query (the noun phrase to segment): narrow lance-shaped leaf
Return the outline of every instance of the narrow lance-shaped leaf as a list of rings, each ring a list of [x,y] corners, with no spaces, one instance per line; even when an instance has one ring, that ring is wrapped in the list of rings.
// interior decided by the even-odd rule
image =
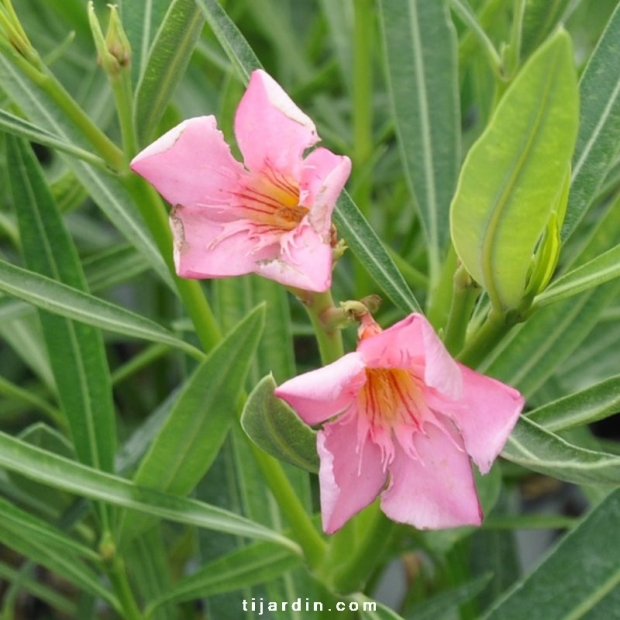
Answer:
[[[213,462],[236,416],[236,406],[253,355],[261,335],[264,322],[264,307],[260,306],[247,316],[210,354],[189,379],[150,448],[142,460],[134,478],[135,484],[177,495],[187,495],[198,484]],[[143,515],[129,513],[122,528],[125,533],[134,535],[148,522]]]
[[[81,290],[0,260],[0,290],[31,304],[43,310],[96,327],[132,337],[158,342],[184,350],[195,357],[201,358],[205,355],[194,347],[180,339],[153,321],[116,305],[93,296]]]
[[[43,450],[4,433],[0,432],[0,467],[18,473],[47,485],[84,497],[143,512],[152,516],[194,526],[248,538],[269,541],[299,552],[298,547],[291,540],[280,534],[231,512],[198,501],[171,495],[139,486],[128,480],[94,469]]]
[[[620,515],[620,491],[616,490],[589,514],[578,527],[565,536],[537,568],[516,584],[499,600],[485,616],[483,620],[521,620],[525,618],[542,618],[549,620],[605,619],[614,617],[620,604],[620,566],[618,559],[620,552],[620,538],[614,535]]]
[[[195,46],[200,36],[205,19],[203,14],[196,4],[195,0],[174,0],[170,5],[157,32],[148,56],[148,60],[137,86],[134,113],[135,125],[139,143],[146,145],[161,118],[170,100],[176,85],[183,76]]]
[[[106,172],[96,169],[74,157],[63,156],[67,164],[101,210],[123,236],[147,258],[149,264],[162,279],[174,289],[171,275],[144,224],[140,219],[137,210],[128,193],[118,178]],[[71,119],[66,117],[50,99],[47,94],[26,78],[13,64],[0,53],[0,80],[4,90],[29,118],[40,127],[66,142],[86,149],[90,147],[73,125]]]
[[[338,201],[334,215],[334,220],[339,232],[357,257],[367,270],[375,282],[394,304],[406,313],[421,311],[419,304],[385,248],[376,234],[345,190]]]
[[[570,39],[566,31],[558,30],[528,61],[504,95],[484,133],[472,147],[463,165],[456,194],[451,209],[451,233],[456,250],[465,267],[475,280],[486,289],[493,305],[500,313],[519,308],[528,284],[528,277],[536,247],[552,215],[558,206],[576,137],[578,118],[578,92]]]
[[[101,333],[94,328],[40,310],[40,318],[60,400],[69,425],[78,458],[83,462],[106,471],[112,471],[116,442],[115,419],[109,372]],[[17,212],[24,259],[30,269],[82,290],[87,288],[75,246],[65,228],[39,165],[30,148],[16,138],[8,137],[7,152],[13,199]]]
[[[586,449],[570,443],[540,426],[526,417],[522,417],[512,432],[502,453],[505,458],[534,471],[576,484],[616,486],[620,471],[620,456]]]
[[[554,432],[588,424],[612,415],[620,410],[620,375],[606,380],[598,384],[545,405],[529,412],[527,417],[548,430]]]
[[[607,174],[616,160],[620,141],[620,65],[617,61],[620,50],[620,5],[618,5],[586,66],[579,84],[581,103],[579,130],[572,166],[572,186],[562,236],[564,240],[572,234],[592,203]]]
[[[215,595],[259,584],[276,578],[300,564],[301,558],[289,550],[266,543],[258,543],[234,551],[205,564],[193,574],[180,580],[166,593],[151,603],[150,610],[167,602],[181,602]]]
[[[217,0],[196,0],[199,7],[203,12],[209,25],[222,47],[237,70],[244,84],[248,83],[250,74],[255,70],[263,67],[254,52],[234,23],[228,16]]]
[[[448,214],[456,183],[460,158],[460,141],[457,46],[456,35],[449,13],[447,1],[406,0],[399,2],[383,0],[379,3],[386,59],[388,83],[406,178],[419,211],[426,234],[432,279],[438,276],[439,268],[448,240]]]

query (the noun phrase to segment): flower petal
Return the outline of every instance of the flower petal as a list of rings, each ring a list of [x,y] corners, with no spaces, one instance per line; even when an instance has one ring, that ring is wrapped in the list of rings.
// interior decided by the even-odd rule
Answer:
[[[178,275],[185,278],[215,278],[241,275],[254,272],[258,261],[262,261],[270,259],[279,252],[279,245],[277,241],[270,246],[258,244],[256,239],[252,237],[253,223],[245,221],[221,224],[213,222],[209,210],[201,207],[188,207],[178,206],[171,212],[170,221],[174,239],[174,261]]]
[[[331,287],[332,267],[332,249],[330,244],[320,235],[314,231],[307,221],[303,221],[296,229],[282,235],[280,242],[281,250],[276,258],[258,263],[255,269],[256,273],[286,285],[309,291],[322,292],[326,291]]]
[[[471,465],[467,454],[456,446],[453,439],[447,436],[446,432],[432,425],[426,425],[425,430],[426,434],[416,433],[413,439],[419,460],[409,457],[399,444],[395,443],[395,457],[389,468],[391,479],[388,489],[382,493],[381,504],[382,509],[387,516],[395,521],[412,525],[419,529],[437,529],[468,525],[479,525],[483,519],[476,491]]]
[[[483,474],[488,472],[493,462],[503,448],[508,437],[517,421],[524,404],[524,399],[518,391],[492,378],[485,376],[459,364],[463,375],[464,393],[452,411],[448,411],[446,407],[442,407],[442,413],[452,418],[464,440],[465,448]]]
[[[338,156],[323,148],[316,148],[305,160],[300,182],[301,205],[310,209],[308,220],[316,232],[328,234],[331,227],[331,217],[337,200],[350,174],[351,168],[351,160],[345,156]]]
[[[324,532],[331,534],[338,530],[354,515],[372,502],[385,484],[386,474],[382,469],[380,449],[369,439],[359,449],[355,440],[357,420],[357,415],[347,415],[337,421],[327,424],[317,437],[317,448],[321,462],[319,474],[322,519]]]
[[[364,365],[358,353],[349,353],[330,364],[319,369],[302,374],[287,381],[275,389],[275,394],[290,404],[305,422],[312,425],[322,422],[347,409],[356,397],[357,393],[365,381]]]
[[[300,176],[303,152],[318,141],[315,125],[293,102],[277,82],[261,69],[252,73],[248,87],[238,107],[235,119],[235,134],[247,168],[258,174],[267,167],[298,180]]]
[[[224,207],[230,203],[231,195],[239,186],[240,180],[247,175],[242,165],[233,158],[221,132],[217,129],[216,120],[212,115],[188,119],[166,133],[136,156],[130,164],[131,168],[151,183],[167,201],[174,205],[192,206],[197,205],[208,205]]]
[[[414,313],[387,329],[374,336],[364,339],[359,343],[358,348],[368,366],[375,367],[396,367],[411,370],[423,379],[425,384],[452,398],[459,398],[462,388],[462,377],[458,365],[452,358],[426,318],[422,314]]]

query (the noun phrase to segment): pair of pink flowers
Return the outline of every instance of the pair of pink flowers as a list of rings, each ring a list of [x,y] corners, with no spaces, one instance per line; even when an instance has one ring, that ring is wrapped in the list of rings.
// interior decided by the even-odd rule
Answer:
[[[516,390],[454,362],[424,316],[415,313],[383,332],[369,316],[363,319],[358,348],[330,365],[289,380],[275,390],[278,396],[289,403],[309,425],[325,424],[318,434],[322,518],[325,532],[334,533],[350,518],[380,495],[382,509],[389,518],[421,528],[440,528],[480,523],[482,517],[474,482],[470,457],[484,474],[500,452],[523,407],[523,399]],[[234,159],[212,116],[189,119],[175,127],[135,157],[130,167],[147,179],[173,206],[171,216],[177,272],[184,278],[214,278],[256,273],[295,288],[322,293],[331,287],[332,245],[331,214],[350,172],[350,160],[319,147],[306,154],[319,140],[314,124],[264,71],[255,71],[237,110],[234,133],[245,164]]]

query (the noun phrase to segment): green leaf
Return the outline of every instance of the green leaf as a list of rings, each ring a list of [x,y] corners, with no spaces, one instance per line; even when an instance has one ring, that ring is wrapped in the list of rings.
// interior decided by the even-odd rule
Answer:
[[[90,326],[70,321],[41,310],[39,315],[60,401],[70,427],[76,453],[81,461],[107,471],[112,471],[116,442],[115,417],[109,371],[101,333]],[[24,258],[28,268],[83,290],[87,286],[75,247],[65,227],[39,165],[31,149],[16,138],[10,136],[7,140],[7,157],[13,201],[17,213]]]
[[[174,0],[170,5],[156,34],[148,56],[148,61],[137,87],[134,111],[134,119],[139,145],[148,143],[172,96],[176,86],[183,76],[201,33],[205,18],[194,0]]]
[[[13,471],[50,486],[84,497],[143,512],[152,516],[215,531],[272,542],[298,552],[297,545],[282,535],[233,513],[204,503],[141,487],[128,480],[97,470],[42,450],[0,431],[0,467]]]
[[[620,4],[614,12],[603,34],[582,75],[579,86],[581,102],[579,132],[572,165],[572,183],[568,207],[562,234],[564,240],[572,234],[592,203],[607,174],[616,160],[620,138],[620,65],[616,61],[620,52]]]
[[[248,84],[251,72],[263,67],[254,52],[235,24],[228,16],[217,0],[196,0],[198,7],[202,10],[209,25],[227,55],[237,70],[244,84]]]
[[[528,418],[552,432],[564,430],[591,423],[609,416],[620,410],[620,375],[606,380],[598,384],[535,409],[527,414]]]
[[[540,426],[526,417],[522,417],[512,432],[502,453],[505,458],[534,471],[562,480],[576,484],[587,485],[607,485],[616,486],[620,475],[620,456],[608,454],[579,447],[570,443]]]
[[[97,574],[80,559],[80,556],[96,561],[100,558],[94,551],[81,545],[59,530],[0,499],[0,510],[3,517],[0,523],[0,541],[5,545],[28,557],[32,560],[45,566],[52,571],[76,584],[82,589],[106,600],[119,610],[117,599],[102,584]]]
[[[556,26],[564,21],[569,4],[574,4],[574,0],[526,0],[523,18],[521,41],[521,58],[525,59],[539,47],[555,28]]]
[[[226,336],[195,371],[185,385],[176,402],[140,464],[134,478],[136,484],[172,494],[184,496],[194,489],[212,464],[236,416],[236,407],[251,360],[261,335],[264,322],[264,306],[259,306],[242,321],[233,332]],[[127,514],[122,530],[132,535],[141,530],[147,521],[143,515]]]
[[[463,165],[456,194],[451,209],[451,231],[457,253],[473,278],[486,289],[494,307],[503,312],[518,308],[528,284],[528,276],[536,247],[552,215],[566,175],[576,136],[578,119],[578,92],[570,39],[566,32],[560,30],[531,57],[506,92],[486,130],[472,147]]]
[[[620,603],[620,566],[618,559],[620,552],[620,538],[614,535],[620,515],[620,491],[616,490],[586,517],[578,527],[566,535],[538,567],[519,582],[484,616],[485,620],[521,620],[525,618],[542,618],[549,620],[605,619],[614,617]]]
[[[536,298],[534,303],[536,307],[543,307],[557,302],[620,277],[620,246],[616,246],[585,264],[565,274],[556,280],[540,295]]]
[[[164,281],[174,288],[172,278],[166,265],[144,224],[140,218],[134,203],[118,178],[99,170],[73,157],[66,157],[65,161],[102,211],[124,237],[145,256],[151,266]],[[75,129],[70,120],[63,116],[56,106],[43,91],[35,86],[8,61],[4,56],[0,53],[0,82],[3,88],[26,114],[40,127],[66,142],[88,150],[89,146]]]
[[[150,50],[158,28],[162,22],[169,5],[169,0],[144,0],[138,3],[132,0],[121,0],[120,5],[123,26],[131,45],[132,53],[132,79],[134,83],[143,75],[148,61]]]
[[[182,350],[199,359],[204,358],[204,354],[188,343],[175,336],[170,332],[153,321],[81,290],[0,260],[0,290],[48,312],[88,325],[131,337],[169,345]]]
[[[102,159],[83,149],[67,142],[57,137],[51,133],[31,123],[4,110],[0,110],[0,130],[10,133],[28,140],[71,155],[98,167],[104,167],[105,165]]]
[[[420,306],[407,284],[380,240],[372,228],[345,190],[338,200],[334,214],[334,222],[347,244],[367,270],[375,282],[395,305],[405,312],[420,312]]]
[[[252,586],[272,580],[295,568],[301,564],[301,558],[289,550],[266,543],[258,543],[234,551],[205,564],[193,574],[178,581],[173,588],[150,604],[150,609],[167,602],[181,602],[206,597]]]
[[[420,213],[427,239],[432,278],[436,277],[448,240],[448,214],[457,179],[460,159],[460,137],[458,67],[456,34],[451,21],[446,1],[409,0],[398,2],[383,0],[379,4],[383,33],[388,81],[406,179]]]
[[[359,610],[361,620],[404,620],[401,616],[393,610],[382,604],[371,599],[362,593],[358,593],[351,597],[351,602],[346,603],[346,608],[353,611]]]
[[[303,422],[291,408],[283,401],[275,396],[274,391],[276,384],[272,375],[268,375],[259,382],[249,396],[244,407],[241,419],[241,426],[251,440],[266,452],[279,459],[311,472],[317,473],[319,468],[319,461],[316,448],[316,432]]]

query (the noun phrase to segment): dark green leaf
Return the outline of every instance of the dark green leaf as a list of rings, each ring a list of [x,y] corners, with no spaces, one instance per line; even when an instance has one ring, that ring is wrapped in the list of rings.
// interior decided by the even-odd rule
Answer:
[[[432,278],[437,276],[449,235],[448,214],[457,179],[460,159],[460,137],[458,71],[456,36],[445,1],[407,0],[397,2],[382,0],[379,4],[386,55],[388,82],[406,177],[415,202],[419,209],[426,234]]]
[[[183,76],[200,35],[205,20],[203,14],[196,4],[195,0],[174,0],[170,5],[158,30],[148,55],[148,61],[137,87],[134,113],[135,125],[139,143],[143,145],[149,142],[153,132],[161,119],[177,84]]]
[[[614,535],[620,515],[620,491],[616,490],[588,515],[580,525],[564,537],[560,542],[537,568],[514,586],[485,616],[485,620],[551,620],[606,619],[614,617],[620,602],[620,565],[617,560],[620,555],[620,538]]]

